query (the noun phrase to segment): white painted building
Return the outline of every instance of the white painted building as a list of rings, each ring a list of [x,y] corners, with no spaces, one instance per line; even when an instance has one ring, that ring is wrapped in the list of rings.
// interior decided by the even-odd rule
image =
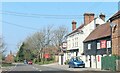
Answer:
[[[104,18],[105,20],[105,16],[104,15],[100,15],[99,17],[94,18],[94,14],[92,13],[85,13],[84,16],[84,24],[81,24],[80,27],[76,28],[76,26],[77,22],[73,21],[72,22],[72,32],[67,35],[67,56],[66,60],[71,58],[73,56],[80,56],[80,57],[85,63],[85,57],[83,51],[84,51],[83,46],[83,42],[85,39],[97,26],[105,23]],[[87,65],[89,64],[86,63],[86,67],[89,67]]]

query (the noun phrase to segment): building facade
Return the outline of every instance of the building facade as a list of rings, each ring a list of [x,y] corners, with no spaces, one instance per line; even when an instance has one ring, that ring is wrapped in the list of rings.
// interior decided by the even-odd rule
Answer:
[[[112,51],[111,46],[111,32],[110,23],[109,22],[104,24],[103,24],[99,26],[93,31],[92,31],[88,37],[84,40],[84,54],[86,57],[86,59],[87,67],[98,68],[102,69],[101,68],[101,58],[102,56],[111,55]]]
[[[101,57],[108,55],[108,56],[113,55],[120,56],[120,49],[119,44],[120,46],[119,41],[119,32],[120,16],[120,11],[119,11],[115,14],[109,19],[111,21],[106,21],[108,22],[99,26],[93,31],[92,31],[88,37],[84,40],[84,53],[86,56],[86,62],[88,66],[88,67],[97,68],[101,68]]]
[[[100,17],[94,17],[94,14],[92,13],[85,13],[84,16],[84,24],[81,24],[77,29],[76,26],[77,22],[76,21],[72,21],[72,32],[70,33],[66,36],[67,38],[67,59],[69,59],[73,56],[80,56],[83,61],[85,60],[85,56],[82,55],[84,55],[83,42],[88,35],[98,26],[106,22],[104,21],[105,19],[105,15],[101,14],[101,15],[98,16]]]
[[[118,56],[120,56],[120,36],[119,38],[120,34],[120,9],[117,13],[112,16],[109,20],[110,20],[110,24],[112,25],[112,54]]]

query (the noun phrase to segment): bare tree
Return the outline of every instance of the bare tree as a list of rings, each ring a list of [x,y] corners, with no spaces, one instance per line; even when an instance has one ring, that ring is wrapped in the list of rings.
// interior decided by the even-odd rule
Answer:
[[[61,26],[60,26],[55,30],[53,32],[54,37],[53,42],[54,46],[59,50],[61,50],[60,47],[60,46],[62,43],[62,42],[66,40],[65,37],[66,36],[68,32],[67,27],[63,26],[65,27]]]
[[[4,42],[3,41],[2,37],[0,37],[0,54],[1,54],[6,51],[6,46]]]

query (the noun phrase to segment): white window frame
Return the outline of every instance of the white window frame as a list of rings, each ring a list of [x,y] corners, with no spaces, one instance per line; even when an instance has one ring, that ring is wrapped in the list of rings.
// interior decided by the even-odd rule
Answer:
[[[107,48],[111,48],[111,41],[107,41]]]
[[[88,44],[88,49],[91,49],[91,44]]]
[[[98,42],[97,45],[97,49],[100,49],[100,42]]]

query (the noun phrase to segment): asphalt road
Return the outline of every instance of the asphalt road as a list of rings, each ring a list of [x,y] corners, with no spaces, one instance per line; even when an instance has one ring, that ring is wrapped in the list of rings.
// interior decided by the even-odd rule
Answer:
[[[56,66],[54,68],[50,66],[46,66],[34,65],[21,64],[23,63],[19,64],[17,64],[14,66],[10,68],[5,70],[5,71],[2,71],[2,73],[120,73],[120,72],[116,72],[104,71],[88,71],[90,70],[86,71],[73,71],[67,70],[64,68],[60,68]],[[6,71],[6,70],[7,70],[8,71]]]
[[[20,64],[17,64],[14,66],[3,70],[6,71],[65,71],[67,70],[56,68],[58,67],[55,68],[43,66],[37,65],[31,65],[19,63]]]

